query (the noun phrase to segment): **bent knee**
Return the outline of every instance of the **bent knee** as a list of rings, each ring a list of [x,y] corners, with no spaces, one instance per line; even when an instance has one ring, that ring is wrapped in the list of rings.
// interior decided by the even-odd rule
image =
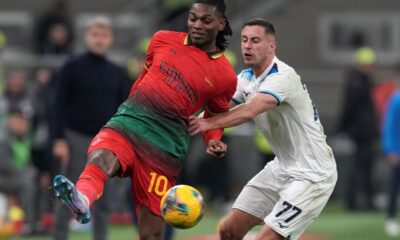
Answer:
[[[119,160],[115,154],[108,150],[102,150],[104,149],[100,150],[95,150],[89,154],[88,161],[88,163],[94,164],[98,167],[109,177],[115,176],[117,172],[121,169],[121,164],[120,166]]]
[[[240,232],[238,228],[236,227],[230,222],[226,220],[223,220],[219,225],[219,231],[220,239],[223,240],[228,240],[242,239],[244,235],[244,234]]]

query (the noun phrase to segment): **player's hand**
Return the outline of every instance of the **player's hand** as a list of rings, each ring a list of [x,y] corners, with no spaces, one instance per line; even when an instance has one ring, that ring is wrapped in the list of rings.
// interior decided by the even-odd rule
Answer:
[[[53,149],[53,153],[56,158],[61,162],[61,166],[65,166],[67,165],[69,161],[70,155],[69,147],[67,141],[63,139],[58,139],[54,142]]]
[[[211,125],[208,123],[207,119],[197,117],[192,115],[192,116],[189,117],[189,132],[191,136],[195,135],[199,133],[203,133],[207,131],[208,130],[212,129]]]
[[[207,145],[206,152],[208,154],[212,156],[221,158],[221,157],[225,156],[225,155],[227,151],[227,144],[219,140],[213,139],[211,140],[209,140]]]

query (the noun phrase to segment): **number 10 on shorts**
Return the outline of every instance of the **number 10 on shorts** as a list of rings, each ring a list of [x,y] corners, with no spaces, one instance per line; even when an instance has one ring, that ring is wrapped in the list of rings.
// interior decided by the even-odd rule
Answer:
[[[148,188],[148,192],[151,193],[153,192],[162,197],[167,190],[168,184],[168,180],[166,176],[158,174],[159,173],[154,172],[150,172],[151,180]]]

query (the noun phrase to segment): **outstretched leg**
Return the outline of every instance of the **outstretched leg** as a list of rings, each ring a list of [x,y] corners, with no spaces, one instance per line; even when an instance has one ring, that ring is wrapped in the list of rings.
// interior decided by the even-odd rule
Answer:
[[[102,149],[92,151],[89,155],[89,160],[83,172],[82,172],[76,185],[75,185],[65,177],[61,175],[56,176],[53,180],[53,185],[55,196],[66,206],[67,206],[74,215],[77,221],[84,223],[90,222],[91,217],[90,208],[95,200],[101,197],[107,178],[116,175],[121,168],[121,166],[118,159],[111,151]]]

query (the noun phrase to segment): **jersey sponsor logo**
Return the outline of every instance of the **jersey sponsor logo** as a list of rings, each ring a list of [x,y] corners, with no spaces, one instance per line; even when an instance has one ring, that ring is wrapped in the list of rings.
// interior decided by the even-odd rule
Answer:
[[[281,224],[283,223],[278,222],[279,228],[284,229],[285,229],[289,227],[286,225]]]
[[[193,88],[181,73],[175,68],[167,63],[163,61],[162,61],[160,65],[159,71],[164,75],[163,82],[164,82],[168,85],[174,88],[179,92],[183,93],[184,95],[188,97],[189,101],[194,104],[196,104],[197,103],[199,99],[194,89]]]

